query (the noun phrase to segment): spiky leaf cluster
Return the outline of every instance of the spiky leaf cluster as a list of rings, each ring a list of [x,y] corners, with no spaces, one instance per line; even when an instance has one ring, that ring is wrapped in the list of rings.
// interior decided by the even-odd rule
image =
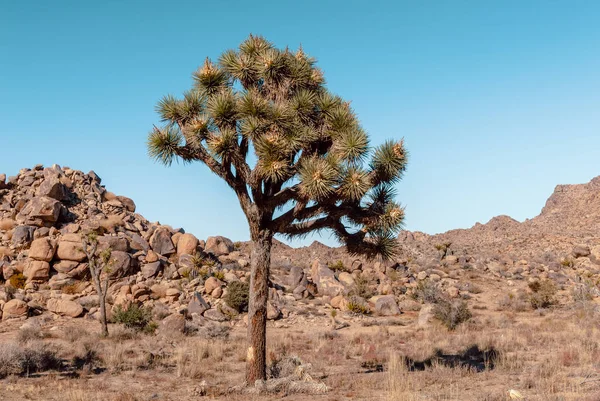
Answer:
[[[169,95],[158,102],[157,109],[165,126],[151,130],[148,141],[149,156],[167,165],[178,159],[203,162],[234,189],[251,224],[259,225],[258,229],[294,237],[329,228],[347,245],[350,252],[390,257],[394,251],[395,236],[401,227],[404,216],[403,208],[395,202],[392,187],[401,177],[406,166],[407,154],[402,141],[389,141],[373,149],[350,104],[327,90],[323,76],[314,59],[305,54],[302,48],[295,52],[286,49],[279,49],[262,37],[251,35],[236,49],[224,52],[215,63],[208,59],[193,75],[194,85],[181,100]],[[250,151],[256,161],[252,166],[248,163]]]

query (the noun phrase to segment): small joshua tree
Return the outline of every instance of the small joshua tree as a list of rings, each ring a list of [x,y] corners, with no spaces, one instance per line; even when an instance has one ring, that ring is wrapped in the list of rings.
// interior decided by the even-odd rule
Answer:
[[[92,232],[83,237],[82,244],[82,248],[88,259],[88,267],[99,299],[100,315],[100,319],[102,327],[102,336],[108,337],[108,326],[106,310],[106,299],[108,291],[109,277],[112,251],[110,247],[98,253],[98,241],[96,232]]]
[[[274,234],[279,234],[293,238],[326,229],[330,229],[352,254],[389,257],[395,253],[396,237],[404,218],[403,208],[394,201],[395,194],[393,185],[401,178],[408,158],[402,140],[386,142],[374,149],[370,148],[368,135],[361,126],[350,104],[327,90],[323,76],[314,59],[306,55],[303,50],[278,49],[264,38],[250,35],[237,49],[223,52],[217,64],[208,59],[193,75],[194,85],[181,99],[168,95],[158,102],[157,109],[164,124],[160,127],[155,126],[148,136],[148,150],[151,157],[167,165],[176,160],[187,162],[199,161],[227,183],[235,193],[248,221],[252,243],[248,327],[248,341],[246,381],[249,385],[266,376],[266,317],[271,246]]]

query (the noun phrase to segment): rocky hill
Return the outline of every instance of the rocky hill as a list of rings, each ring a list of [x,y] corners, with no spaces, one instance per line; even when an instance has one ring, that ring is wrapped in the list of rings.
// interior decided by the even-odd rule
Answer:
[[[102,233],[98,238],[101,248],[112,248],[109,301],[111,308],[136,303],[153,309],[155,314],[198,323],[229,321],[239,314],[226,300],[231,283],[249,280],[249,243],[234,243],[225,237],[213,237],[201,240],[181,229],[150,222],[138,213],[133,199],[108,192],[95,172],[86,173],[56,166],[21,170],[15,177],[0,176],[0,268],[5,285],[0,289],[0,306],[3,320],[48,312],[74,317],[97,318],[97,298],[90,282],[86,256],[82,250],[82,237],[91,230]],[[331,248],[317,242],[307,247],[295,249],[277,241],[274,247],[272,278],[268,318],[296,320],[304,318],[296,302],[317,297],[330,307],[345,309],[350,300],[380,315],[395,315],[407,310],[418,310],[414,294],[420,282],[427,280],[453,298],[470,298],[468,279],[478,275],[524,282],[547,278],[563,286],[579,283],[583,278],[597,280],[600,276],[600,176],[585,185],[558,185],[539,216],[521,223],[504,215],[470,228],[434,235],[404,231],[399,238],[402,251],[397,260],[389,262],[367,261],[347,255],[342,248]]]

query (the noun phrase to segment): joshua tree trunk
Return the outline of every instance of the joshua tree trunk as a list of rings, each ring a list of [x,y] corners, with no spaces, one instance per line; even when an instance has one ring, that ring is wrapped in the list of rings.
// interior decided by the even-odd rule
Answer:
[[[268,292],[268,281],[270,266],[270,257],[272,241],[272,234],[267,231],[261,231],[252,237],[253,245],[251,256],[251,269],[250,294],[248,310],[248,342],[246,378],[247,385],[253,385],[256,380],[264,380],[266,377],[266,327]]]
[[[106,299],[108,286],[106,281],[105,286],[105,290],[98,293],[99,294],[100,306],[100,313],[102,329],[102,336],[107,338],[109,334],[108,329],[106,309]]]

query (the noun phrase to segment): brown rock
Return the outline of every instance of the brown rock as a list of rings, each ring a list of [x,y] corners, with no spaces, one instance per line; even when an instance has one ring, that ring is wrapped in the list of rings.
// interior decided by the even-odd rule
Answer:
[[[212,294],[213,291],[217,288],[222,287],[224,283],[214,277],[210,277],[206,279],[205,284],[205,293],[208,294]]]
[[[25,266],[23,274],[27,279],[28,282],[35,281],[47,281],[49,277],[50,266],[48,262],[42,261],[33,260],[29,260]]]
[[[219,236],[213,236],[215,237],[210,237],[206,240],[206,244],[204,248],[206,252],[209,252],[217,256],[220,256],[228,254],[234,251],[234,246],[233,242],[229,239],[225,237]]]
[[[3,321],[14,318],[27,317],[29,308],[26,303],[20,300],[16,299],[12,299],[5,304],[2,311],[2,319]]]
[[[50,311],[57,314],[74,318],[80,316],[83,312],[83,307],[79,303],[72,301],[62,299],[52,298],[47,301],[46,308]]]
[[[345,288],[344,285],[337,280],[332,270],[325,265],[321,263],[319,259],[316,259],[312,265],[311,272],[312,279],[315,283],[319,294],[324,295],[335,296],[344,292]]]
[[[56,245],[53,241],[48,238],[40,238],[33,241],[30,247],[28,254],[29,258],[41,261],[49,262],[53,259],[56,249]]]
[[[375,313],[381,316],[393,316],[398,315],[401,313],[395,300],[393,295],[385,295],[383,296],[379,296],[375,302]]]
[[[125,207],[128,211],[134,213],[136,209],[136,205],[134,201],[131,199],[127,197],[123,196],[117,196],[116,199],[120,201]]]
[[[57,258],[61,260],[68,260],[73,261],[82,262],[86,260],[86,256],[83,251],[81,242],[72,242],[64,240],[64,236],[63,239],[58,243],[58,247],[56,253]]]
[[[177,254],[180,255],[186,254],[193,255],[195,254],[199,241],[194,235],[186,233],[181,235],[178,241],[177,246]]]

